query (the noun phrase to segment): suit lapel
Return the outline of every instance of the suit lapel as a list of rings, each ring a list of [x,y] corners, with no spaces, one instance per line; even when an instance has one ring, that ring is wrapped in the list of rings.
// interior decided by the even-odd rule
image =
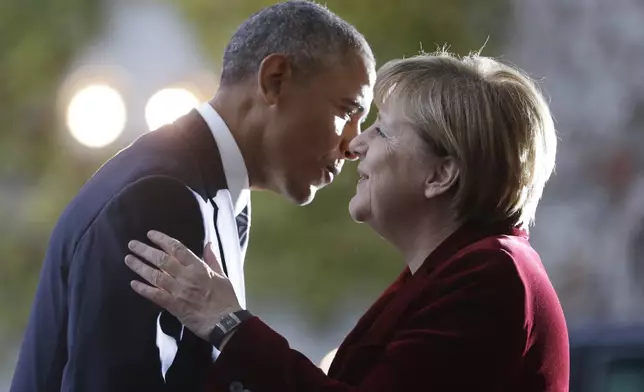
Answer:
[[[181,159],[168,163],[171,169],[188,187],[195,195],[204,220],[204,245],[210,242],[219,263],[225,262],[233,286],[241,304],[245,307],[245,295],[239,245],[237,237],[236,222],[218,147],[209,128],[199,113],[194,110],[172,124],[146,136],[154,140],[174,143],[181,152]],[[181,378],[187,375],[196,376],[206,369],[207,359],[212,357],[212,346],[192,334],[171,315],[165,311],[159,315],[157,322],[157,344],[159,351],[163,376],[168,386],[176,383],[181,384]],[[216,223],[213,219],[217,215]]]
[[[247,246],[248,230],[250,223],[250,200],[247,205],[246,234],[243,245],[239,243],[238,227],[230,194],[226,180],[218,147],[206,122],[197,110],[193,110],[175,123],[180,130],[179,134],[189,146],[201,174],[202,181],[201,186],[196,187],[190,186],[205,201],[212,204],[212,211],[216,210],[216,222],[214,222],[214,230],[205,241],[211,243],[220,263],[226,263],[223,267],[232,283],[241,306],[245,308],[245,290],[243,274],[243,262]],[[207,221],[212,221],[213,213],[203,211],[202,206],[202,212]],[[223,249],[218,249],[220,244]]]
[[[169,371],[179,374],[182,374],[182,369],[177,369],[177,366],[181,368],[187,366],[180,359],[181,354],[186,355],[186,351],[190,351],[190,356],[195,356],[195,350],[202,351],[196,348],[199,342],[188,342],[183,338],[190,335],[183,325],[173,316],[165,310],[158,315],[156,330],[156,341],[159,352],[163,377],[166,382],[169,382],[167,375]],[[190,188],[188,188],[193,193],[198,204],[203,218],[204,232],[204,241],[203,245],[210,242],[214,253],[220,263],[223,259],[218,244],[217,232],[212,218],[215,212],[216,206],[211,203],[205,201],[197,192]]]

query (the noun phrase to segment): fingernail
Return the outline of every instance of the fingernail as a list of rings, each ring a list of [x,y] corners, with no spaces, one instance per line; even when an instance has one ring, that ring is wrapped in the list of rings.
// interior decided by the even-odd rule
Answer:
[[[154,230],[150,230],[147,234],[149,239],[155,239],[159,238],[160,233]]]
[[[137,241],[133,240],[128,243],[128,248],[132,250],[133,250],[138,246]]]
[[[125,258],[125,262],[127,265],[131,265],[133,262],[133,257],[131,255],[127,255]]]

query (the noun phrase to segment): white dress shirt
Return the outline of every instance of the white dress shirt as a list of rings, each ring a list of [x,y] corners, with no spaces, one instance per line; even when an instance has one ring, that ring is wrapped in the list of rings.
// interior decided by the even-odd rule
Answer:
[[[248,224],[250,229],[250,194],[248,173],[243,156],[233,136],[224,120],[209,103],[205,102],[196,109],[204,119],[211,131],[219,150],[225,177],[228,186],[228,190],[220,190],[211,202],[218,208],[218,218],[213,227],[209,230],[209,223],[213,215],[210,208],[205,212],[205,206],[201,206],[206,232],[204,244],[211,242],[215,254],[221,263],[223,253],[229,278],[234,288],[241,306],[245,309],[245,292],[243,272],[243,267],[247,246],[240,248],[238,235],[236,218],[247,206]],[[218,249],[217,238],[218,234],[222,244],[223,250]],[[201,205],[202,199],[196,195]],[[232,203],[232,212],[229,204]]]
[[[250,192],[248,175],[244,159],[232,134],[223,119],[209,103],[205,103],[196,108],[207,124],[211,131],[219,150],[228,189],[219,190],[213,199],[205,201],[195,192],[191,189],[199,205],[204,225],[204,246],[209,243],[219,263],[224,259],[228,276],[236,294],[241,307],[246,309],[245,289],[243,271],[243,267],[247,246],[240,247],[236,218],[247,206],[248,220],[248,225],[250,229]],[[164,333],[160,324],[161,314],[157,320],[157,335],[156,339],[164,378],[174,359],[178,350],[178,342],[172,337]],[[218,356],[218,352],[213,346],[213,361]],[[217,207],[217,222],[214,221],[214,211]],[[183,336],[183,325],[179,341]],[[218,246],[221,241],[221,250]]]
[[[248,203],[250,199],[249,181],[247,170],[244,159],[234,138],[227,125],[218,113],[208,102],[201,104],[197,109],[209,127],[212,133],[220,152],[224,172],[235,210],[235,215],[238,215]]]

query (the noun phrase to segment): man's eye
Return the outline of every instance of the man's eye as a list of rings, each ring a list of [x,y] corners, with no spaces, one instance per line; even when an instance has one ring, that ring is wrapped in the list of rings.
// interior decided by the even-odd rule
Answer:
[[[356,114],[356,110],[352,108],[348,108],[344,110],[345,117],[347,120],[348,121],[352,119],[352,117]]]

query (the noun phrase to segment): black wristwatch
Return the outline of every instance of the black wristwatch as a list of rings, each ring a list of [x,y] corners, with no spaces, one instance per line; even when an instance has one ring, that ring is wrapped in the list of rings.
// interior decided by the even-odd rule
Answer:
[[[208,342],[220,351],[220,346],[223,340],[231,331],[237,327],[244,321],[254,317],[248,310],[240,310],[227,315],[218,323],[217,323],[208,337]]]

